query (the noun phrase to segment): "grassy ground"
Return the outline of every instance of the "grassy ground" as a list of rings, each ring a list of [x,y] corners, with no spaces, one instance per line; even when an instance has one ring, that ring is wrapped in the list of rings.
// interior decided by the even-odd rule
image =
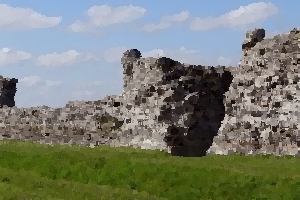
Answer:
[[[0,199],[70,199],[75,200],[92,199],[127,200],[140,199],[145,200],[168,199],[172,200],[195,199],[244,199],[282,199],[287,200],[300,199],[300,159],[292,157],[258,156],[241,156],[237,155],[223,156],[216,155],[197,158],[172,157],[163,152],[122,147],[115,148],[106,146],[94,148],[60,145],[52,146],[35,143],[6,140],[0,142]]]

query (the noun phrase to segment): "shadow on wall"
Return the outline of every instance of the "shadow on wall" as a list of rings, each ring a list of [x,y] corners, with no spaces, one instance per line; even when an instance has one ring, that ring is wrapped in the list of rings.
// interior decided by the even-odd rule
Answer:
[[[205,156],[207,151],[212,144],[214,136],[216,136],[221,125],[221,123],[225,116],[224,95],[229,89],[229,87],[233,79],[232,71],[233,70],[222,66],[217,67],[195,66],[191,65],[187,67],[180,66],[175,68],[171,66],[175,62],[168,58],[160,58],[165,60],[157,62],[167,63],[169,70],[163,67],[165,75],[164,79],[166,84],[174,91],[172,96],[165,98],[166,106],[161,108],[161,113],[160,120],[169,125],[167,132],[168,132],[164,140],[171,149],[171,155],[176,156],[181,156],[194,157]]]

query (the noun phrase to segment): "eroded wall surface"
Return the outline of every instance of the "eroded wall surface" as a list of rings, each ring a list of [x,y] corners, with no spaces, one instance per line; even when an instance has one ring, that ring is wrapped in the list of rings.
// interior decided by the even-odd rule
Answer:
[[[138,50],[132,49],[125,52],[121,60],[123,67],[124,80],[123,91],[120,95],[111,95],[97,101],[76,101],[68,102],[63,108],[51,108],[46,106],[29,108],[19,108],[14,105],[14,95],[16,91],[16,79],[2,81],[0,119],[0,139],[6,138],[24,140],[31,140],[48,143],[80,144],[94,146],[103,144],[115,146],[131,146],[149,149],[159,149],[175,155],[188,156],[202,156],[207,154],[226,154],[236,152],[247,153],[270,153],[278,155],[287,154],[297,155],[300,144],[299,121],[299,79],[300,52],[299,54],[300,30],[295,28],[290,32],[278,35],[268,39],[264,39],[266,32],[262,29],[256,29],[246,33],[246,38],[242,45],[244,55],[236,67],[189,65],[180,63],[169,58],[143,58]]]
[[[300,95],[300,70],[300,29],[295,28],[289,32],[272,37],[274,38],[264,39],[266,33],[262,28],[247,32],[248,39],[243,45],[244,55],[237,67],[235,76],[226,95],[225,102],[226,114],[218,133],[214,140],[212,147],[208,151],[208,153],[219,154],[226,154],[234,152],[249,154],[271,154],[280,155],[284,154],[295,155],[299,155],[300,139],[300,125],[299,101]]]

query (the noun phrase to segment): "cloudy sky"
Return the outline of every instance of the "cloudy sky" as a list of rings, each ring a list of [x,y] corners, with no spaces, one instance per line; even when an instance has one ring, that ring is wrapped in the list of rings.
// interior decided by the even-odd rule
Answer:
[[[165,56],[184,63],[207,65],[221,65],[236,66],[241,56],[241,45],[246,31],[256,27],[265,29],[268,36],[287,31],[300,25],[298,10],[300,1],[292,0],[287,3],[278,0],[262,2],[258,1],[242,0],[237,1],[229,0],[212,0],[208,1],[190,0],[163,0],[129,0],[125,1],[111,0],[72,0],[67,1],[57,0],[44,0],[40,1],[32,0],[0,0],[0,74],[7,77],[20,79],[17,85],[18,90],[15,99],[17,107],[26,107],[46,105],[53,107],[62,107],[70,100],[97,100],[107,95],[118,94],[122,91],[122,66],[119,61],[124,51],[135,48],[141,51],[143,57],[150,57]]]

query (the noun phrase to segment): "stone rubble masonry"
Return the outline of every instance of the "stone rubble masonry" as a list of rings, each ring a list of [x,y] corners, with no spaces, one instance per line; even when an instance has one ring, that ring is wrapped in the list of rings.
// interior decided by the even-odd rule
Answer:
[[[212,145],[206,153],[219,154],[237,153],[250,154],[299,155],[300,141],[300,111],[299,107],[300,89],[300,50],[300,28],[296,28],[287,33],[281,34],[268,39],[263,39],[265,32],[263,29],[256,29],[247,33],[248,37],[243,46],[244,55],[236,68],[236,73],[228,91],[225,95],[225,117]]]
[[[61,108],[54,108],[46,107],[18,108],[4,99],[9,99],[12,103],[16,88],[12,83],[9,89],[1,89],[3,107],[0,111],[0,132],[3,138],[38,141],[44,143],[81,144],[91,146],[97,146],[103,144],[114,146],[127,146],[140,147],[146,149],[157,149],[179,156],[201,156],[209,154],[215,154],[242,153],[249,154],[253,153],[283,155],[281,154],[299,155],[298,150],[300,146],[299,117],[299,75],[300,55],[299,51],[300,33],[299,28],[265,40],[265,29],[257,29],[247,32],[245,40],[242,44],[243,55],[237,67],[191,65],[183,64],[166,57],[158,58],[143,58],[140,52],[135,49],[127,50],[121,59],[123,67],[124,80],[123,91],[120,95],[111,95],[97,101],[71,101]]]
[[[223,101],[224,94],[228,89],[233,77],[229,69],[223,66],[213,67],[204,66],[184,65],[169,58],[142,58],[138,50],[133,49],[125,52],[121,60],[124,70],[124,79],[123,92],[119,95],[112,95],[98,101],[76,101],[70,102],[62,108],[51,108],[46,106],[30,108],[20,108],[14,107],[0,110],[1,128],[2,137],[23,140],[28,139],[45,143],[71,143],[96,146],[102,144],[107,144],[113,146],[126,146],[141,147],[147,149],[157,149],[177,155],[198,156],[205,154],[218,130],[225,115]]]
[[[135,146],[145,146],[152,143],[153,148],[167,150],[170,146],[172,155],[198,156],[205,155],[206,150],[210,147],[213,138],[217,133],[225,114],[225,109],[223,103],[224,94],[228,89],[233,77],[232,76],[230,70],[222,66],[214,67],[204,66],[184,65],[167,57],[157,58],[141,58],[140,52],[134,48],[125,52],[121,60],[124,68],[124,90],[122,94],[124,107],[121,109],[124,122],[122,129],[125,137],[121,139],[121,143],[128,144]]]

